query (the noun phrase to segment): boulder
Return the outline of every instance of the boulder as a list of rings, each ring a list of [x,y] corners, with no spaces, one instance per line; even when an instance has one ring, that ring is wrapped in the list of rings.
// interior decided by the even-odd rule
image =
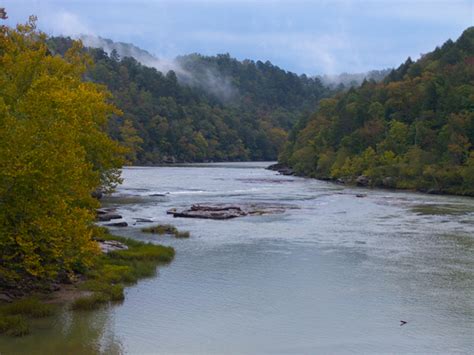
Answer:
[[[122,217],[121,215],[112,213],[107,213],[105,214],[100,214],[97,216],[97,220],[100,221],[109,221],[115,219],[121,219]]]
[[[266,169],[269,170],[275,171],[279,171],[280,169],[287,168],[287,166],[281,163],[275,163],[277,164],[273,164],[267,167]]]
[[[368,186],[370,183],[370,178],[364,175],[361,175],[357,177],[356,182],[358,186]]]
[[[128,225],[128,223],[124,221],[120,222],[110,223],[106,224],[106,226],[115,227],[127,227]]]
[[[271,165],[266,168],[268,170],[276,171],[283,175],[294,175],[295,173],[293,169],[284,164],[280,163],[276,163]]]
[[[6,294],[2,293],[0,293],[0,304],[1,302],[5,302],[9,303],[13,301],[13,298]]]

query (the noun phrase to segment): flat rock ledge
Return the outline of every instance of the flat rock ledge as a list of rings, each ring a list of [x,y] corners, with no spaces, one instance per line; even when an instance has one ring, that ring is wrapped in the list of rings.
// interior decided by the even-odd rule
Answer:
[[[96,210],[96,220],[102,222],[110,221],[116,219],[120,219],[123,217],[122,216],[116,213],[116,209],[114,208],[101,208]]]
[[[115,251],[123,250],[127,250],[128,246],[118,241],[112,240],[98,240],[99,246],[102,252],[102,253],[106,254]]]
[[[242,205],[226,204],[197,204],[187,208],[181,209],[173,208],[167,211],[167,214],[171,214],[174,217],[195,218],[208,219],[223,220],[247,216],[283,213],[288,208],[296,208],[293,206],[262,204],[246,204]]]

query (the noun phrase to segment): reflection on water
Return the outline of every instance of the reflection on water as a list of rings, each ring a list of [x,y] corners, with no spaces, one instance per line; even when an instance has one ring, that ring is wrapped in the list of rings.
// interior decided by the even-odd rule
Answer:
[[[34,320],[32,324],[33,333],[28,336],[20,338],[0,337],[0,354],[7,354],[98,354],[102,353],[111,354],[119,354],[123,353],[123,349],[120,340],[115,337],[111,330],[111,325],[113,322],[113,307],[109,309],[104,309],[94,312],[70,312],[65,306],[64,309],[52,319],[42,319]]]
[[[119,234],[174,246],[177,251],[175,262],[160,269],[157,277],[144,280],[126,290],[125,303],[92,313],[61,313],[52,327],[39,323],[40,331],[21,339],[0,338],[0,353],[160,353],[370,353],[420,352],[425,353],[473,353],[474,311],[474,201],[469,198],[350,188],[319,181],[279,175],[263,169],[263,163],[238,163],[234,164],[209,164],[151,168],[128,168],[124,170],[124,185],[105,203],[116,207],[131,227],[117,230]],[[195,203],[254,203],[296,205],[277,215],[255,216],[223,221],[172,218],[165,211],[173,207],[186,207]],[[186,240],[142,234],[140,228],[150,224],[136,222],[139,218],[152,220],[156,223],[172,223],[182,230],[190,230],[192,237]],[[409,322],[401,328],[400,319]],[[364,198],[355,197],[362,192]]]

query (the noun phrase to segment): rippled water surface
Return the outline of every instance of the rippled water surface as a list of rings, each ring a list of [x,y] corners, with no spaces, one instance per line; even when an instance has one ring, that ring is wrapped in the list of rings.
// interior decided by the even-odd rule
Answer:
[[[151,168],[134,167],[123,170],[124,183],[106,203],[115,206],[130,226],[113,232],[143,240],[150,240],[173,246],[177,252],[176,259],[168,266],[160,268],[157,277],[144,280],[126,290],[126,298],[123,304],[102,309],[94,313],[62,313],[53,326],[39,325],[40,331],[21,339],[0,338],[0,352],[59,353],[220,353],[407,353],[474,353],[474,199],[391,191],[350,188],[314,180],[283,176],[263,169],[266,163],[234,163]],[[205,203],[280,203],[288,207],[283,214],[254,216],[222,221],[174,218],[166,213],[166,209]],[[192,233],[188,240],[142,234],[139,229],[151,223],[135,223],[136,218],[152,219],[156,223],[171,223]],[[401,327],[400,320],[408,321]]]

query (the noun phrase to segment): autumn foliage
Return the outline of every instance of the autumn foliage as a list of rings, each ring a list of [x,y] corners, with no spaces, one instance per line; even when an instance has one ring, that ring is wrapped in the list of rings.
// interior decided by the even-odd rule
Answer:
[[[81,52],[81,44],[76,42],[64,57],[50,55],[45,42],[47,37],[35,29],[35,18],[30,18],[29,22],[14,29],[0,25],[0,265],[0,285],[14,285],[24,279],[39,281],[51,280],[88,265],[98,251],[96,243],[92,239],[94,212],[97,202],[90,194],[99,188],[105,190],[112,188],[120,180],[117,168],[121,167],[123,149],[104,133],[110,114],[119,113],[109,102],[109,94],[101,86],[83,81],[83,75],[90,61]]]
[[[474,64],[474,26],[465,31],[456,42],[449,40],[444,45],[425,55],[415,62],[409,59],[397,69],[392,71],[383,82],[366,81],[357,89],[352,89],[333,98],[321,100],[317,111],[292,132],[285,150],[280,156],[280,160],[293,167],[298,174],[328,179],[342,179],[346,181],[354,181],[362,174],[375,186],[415,189],[432,192],[461,194],[474,196]]]

